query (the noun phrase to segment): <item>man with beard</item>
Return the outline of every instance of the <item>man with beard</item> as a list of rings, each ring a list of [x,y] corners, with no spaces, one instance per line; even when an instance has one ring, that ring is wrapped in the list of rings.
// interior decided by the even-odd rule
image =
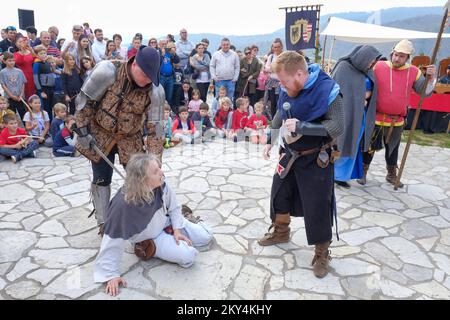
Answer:
[[[366,182],[366,175],[375,152],[385,147],[385,157],[387,169],[387,173],[386,180],[391,184],[395,185],[397,178],[397,167],[398,153],[405,120],[412,90],[420,94],[425,83],[427,81],[418,68],[407,63],[414,51],[412,43],[405,39],[399,42],[393,49],[391,56],[391,61],[378,61],[374,68],[374,72],[378,90],[376,105],[376,113],[375,128],[373,133],[371,146],[368,152],[365,152],[363,156],[364,170],[363,178],[357,181],[364,185]],[[434,64],[426,67],[426,76],[435,80],[429,82],[425,92],[426,96],[430,96],[434,88],[436,77],[436,70]],[[399,188],[403,187],[403,183],[399,182]]]
[[[277,112],[274,118],[272,129],[280,128],[280,119],[285,122],[280,131],[280,158],[273,180],[271,195],[271,214],[273,233],[268,232],[258,243],[265,246],[288,242],[290,237],[290,216],[304,216],[307,240],[309,245],[315,245],[315,255],[312,262],[314,275],[319,278],[327,276],[330,257],[328,249],[332,238],[333,217],[337,218],[334,191],[334,161],[337,156],[334,139],[342,134],[344,125],[342,100],[339,85],[321,70],[318,64],[312,64],[308,66],[303,56],[296,52],[286,51],[279,55],[272,67],[278,78],[282,87],[280,93]],[[268,158],[271,147],[270,143],[264,149],[264,158]]]

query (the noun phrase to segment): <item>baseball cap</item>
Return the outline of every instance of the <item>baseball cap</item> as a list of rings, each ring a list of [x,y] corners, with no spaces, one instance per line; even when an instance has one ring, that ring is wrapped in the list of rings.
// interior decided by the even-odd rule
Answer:
[[[152,82],[155,86],[159,86],[160,61],[160,55],[158,51],[152,47],[146,47],[139,50],[136,55],[136,62],[141,69],[142,69],[145,74]]]
[[[16,27],[12,26],[9,26],[4,30],[9,31],[17,31]]]
[[[408,40],[406,39],[404,39],[399,42],[396,45],[393,49],[393,51],[410,55],[413,54],[414,50],[413,44]]]

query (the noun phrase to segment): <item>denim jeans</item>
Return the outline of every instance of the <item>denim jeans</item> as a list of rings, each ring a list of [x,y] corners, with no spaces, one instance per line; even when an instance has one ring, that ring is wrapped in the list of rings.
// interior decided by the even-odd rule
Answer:
[[[22,149],[18,149],[2,148],[0,146],[0,155],[8,156],[9,157],[13,156],[19,161],[24,158],[24,157],[29,156],[33,157],[33,151],[37,149],[38,149],[39,145],[36,141],[31,141],[26,148]]]
[[[174,84],[175,80],[173,76],[165,76],[161,74],[160,77],[160,82],[165,91],[166,99],[170,106],[171,105],[172,105],[173,92]]]
[[[232,102],[234,99],[235,87],[236,83],[231,80],[217,80],[219,81],[215,81],[216,97],[218,97],[219,90],[221,86],[225,87],[225,88],[227,92],[227,96]]]
[[[73,156],[75,152],[75,147],[73,146],[68,145],[57,149],[55,150],[53,150],[53,155],[56,157],[64,157]]]

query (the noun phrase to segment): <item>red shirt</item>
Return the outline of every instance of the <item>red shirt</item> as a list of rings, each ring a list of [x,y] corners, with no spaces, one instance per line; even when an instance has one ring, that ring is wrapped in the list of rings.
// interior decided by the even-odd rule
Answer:
[[[9,138],[10,136],[23,135],[27,135],[27,132],[23,129],[19,127],[16,132],[17,133],[11,134],[10,133],[8,128],[5,128],[1,131],[0,136],[0,145],[14,145],[21,141],[24,138]]]
[[[248,119],[248,113],[246,112],[242,112],[238,109],[233,112],[232,123],[232,129],[234,130],[243,129],[246,127]]]
[[[268,122],[267,123],[267,118],[263,115],[262,114],[259,118],[256,114],[254,114],[248,119],[247,126],[248,127],[255,130],[257,129],[257,125],[261,126],[262,124],[265,128],[267,126]]]
[[[217,128],[222,129],[224,129],[224,126],[226,126],[228,120],[228,116],[231,111],[225,111],[222,109],[220,109],[217,113],[214,119],[215,124]]]

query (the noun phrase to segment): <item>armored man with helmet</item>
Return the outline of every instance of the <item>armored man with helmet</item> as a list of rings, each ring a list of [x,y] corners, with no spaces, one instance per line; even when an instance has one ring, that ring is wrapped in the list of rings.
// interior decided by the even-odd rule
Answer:
[[[126,62],[116,61],[103,61],[97,64],[89,78],[85,82],[77,99],[76,126],[78,135],[77,150],[92,162],[93,180],[91,189],[96,219],[100,229],[99,234],[103,234],[103,225],[106,219],[106,212],[110,199],[114,158],[118,153],[120,162],[125,167],[133,154],[144,152],[143,126],[146,119],[148,132],[147,143],[147,149],[161,159],[163,147],[162,136],[159,128],[163,113],[164,97],[164,92],[159,83],[160,55],[157,50],[147,47],[140,50],[137,55]],[[109,159],[109,163],[102,158],[101,153]]]
[[[318,64],[307,65],[302,55],[292,51],[287,51],[282,53],[272,65],[272,69],[277,75],[282,87],[279,99],[277,112],[273,120],[272,129],[280,128],[280,157],[273,180],[271,195],[271,206],[272,232],[267,233],[258,243],[265,246],[288,242],[290,238],[290,216],[303,216],[305,221],[306,236],[309,245],[315,245],[315,253],[312,263],[315,276],[321,278],[328,274],[329,251],[332,235],[333,218],[336,218],[336,207],[334,191],[334,161],[338,156],[334,139],[343,133],[344,125],[342,98],[338,84],[321,70]],[[267,160],[272,144],[268,144],[264,151],[264,156]]]

